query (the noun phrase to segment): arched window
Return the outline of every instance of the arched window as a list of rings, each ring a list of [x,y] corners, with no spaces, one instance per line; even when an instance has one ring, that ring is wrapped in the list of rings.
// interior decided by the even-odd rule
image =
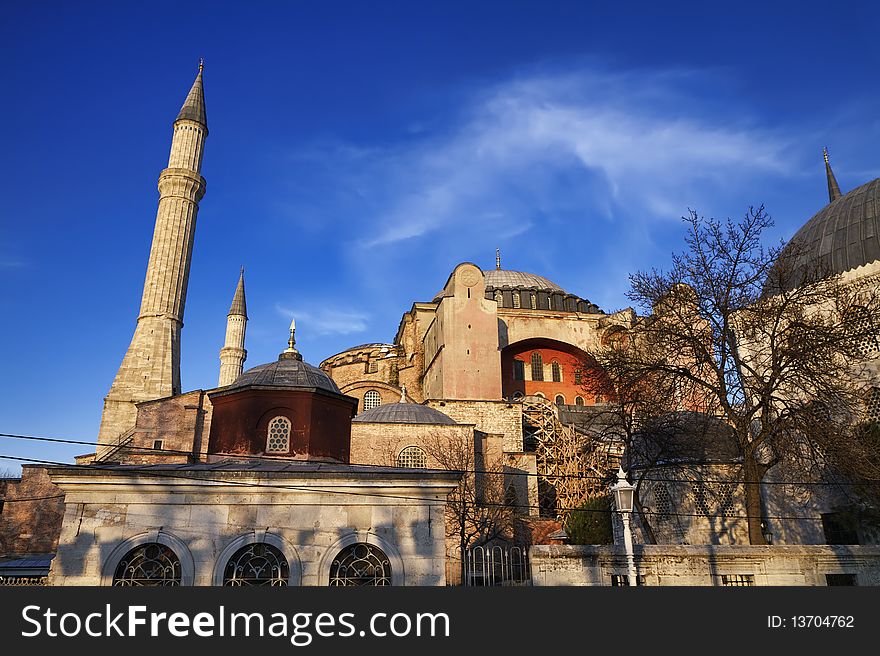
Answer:
[[[583,397],[579,396],[576,396],[575,401],[575,405],[579,406],[583,406],[584,405],[584,401]]]
[[[558,405],[563,405],[565,404],[565,400],[564,396],[560,394],[555,397],[555,403]]]
[[[532,374],[531,379],[534,381],[544,381],[543,368],[543,360],[540,352],[534,352],[531,356],[531,364]]]
[[[501,290],[496,290],[494,296],[495,301],[500,305],[502,305],[503,299],[503,295]]]
[[[133,549],[124,556],[117,566],[114,574],[113,581],[113,586],[138,587],[179,586],[181,582],[181,563],[179,557],[167,546],[157,543],[147,543]]]
[[[522,392],[518,391],[517,391],[513,393],[513,399],[519,399],[523,398],[524,394]]]
[[[374,390],[370,390],[365,393],[364,398],[364,404],[363,406],[364,410],[369,410],[378,406],[381,405],[381,398],[378,392]]]
[[[536,296],[534,292],[530,292],[529,294],[530,300],[530,305],[531,309],[537,309],[537,305]]]
[[[546,398],[544,394],[543,393],[539,391],[534,394],[534,396],[542,398]]]
[[[551,364],[551,368],[552,378],[553,382],[561,382],[562,377],[560,364],[554,360]]]
[[[392,578],[390,561],[382,551],[373,545],[365,543],[355,543],[342,550],[333,561],[330,569],[329,586],[391,586]]]
[[[525,362],[518,359],[514,359],[513,364],[513,370],[514,380],[521,381],[525,380]]]
[[[268,586],[287,586],[290,572],[288,562],[280,550],[273,546],[265,543],[254,543],[241,548],[232,555],[225,567],[223,585],[235,587]]]
[[[291,422],[285,417],[279,416],[272,419],[269,423],[268,427],[266,453],[289,453],[290,443]]]
[[[599,404],[604,402],[604,398],[602,394],[596,394],[595,397],[595,403]]]
[[[516,291],[514,291],[512,297],[513,308],[517,309],[521,307],[521,301],[520,292]]]
[[[424,450],[417,446],[408,446],[401,451],[397,458],[397,467],[420,468],[427,468],[427,458]]]

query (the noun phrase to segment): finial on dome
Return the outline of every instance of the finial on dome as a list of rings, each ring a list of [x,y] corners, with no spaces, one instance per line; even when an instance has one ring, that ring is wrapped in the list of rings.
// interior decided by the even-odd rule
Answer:
[[[830,165],[827,147],[823,147],[823,152],[825,164],[829,196],[829,202],[833,202],[842,196],[842,194]]]
[[[501,266],[500,249],[496,249],[496,270],[501,270]]]
[[[295,349],[295,320],[293,317],[291,320],[289,332],[290,336],[288,342],[288,348],[283,351],[279,359],[292,359],[302,360],[302,355]]]
[[[406,403],[406,388],[404,384],[402,387],[401,385],[401,397],[399,403]]]
[[[201,73],[203,72],[204,64],[204,60],[205,59],[201,58],[199,60],[199,73]]]

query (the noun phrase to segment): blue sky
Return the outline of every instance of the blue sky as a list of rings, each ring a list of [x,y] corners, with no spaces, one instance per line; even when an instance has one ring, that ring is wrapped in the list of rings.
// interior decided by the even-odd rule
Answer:
[[[677,3],[605,2],[447,2],[40,3],[6,1],[0,11],[0,144],[0,290],[3,298],[0,432],[88,440],[96,437],[103,400],[134,330],[155,216],[157,176],[167,162],[172,124],[203,58],[209,134],[202,170],[208,190],[201,204],[185,316],[182,375],[185,390],[215,386],[226,316],[240,266],[245,266],[249,314],[247,367],[273,360],[285,345],[288,317],[297,316],[299,350],[314,364],[351,345],[392,340],[402,313],[415,301],[429,301],[461,260],[492,268],[499,247],[504,268],[539,273],[608,310],[625,307],[628,273],[665,264],[681,244],[681,217],[689,208],[717,217],[736,216],[763,202],[777,223],[772,239],[785,239],[828,201],[820,149],[826,145],[844,192],[880,175],[880,48],[877,37],[880,6],[870,2]],[[68,461],[87,447],[57,447],[0,439],[0,454]],[[0,469],[19,470],[16,462],[0,460]]]

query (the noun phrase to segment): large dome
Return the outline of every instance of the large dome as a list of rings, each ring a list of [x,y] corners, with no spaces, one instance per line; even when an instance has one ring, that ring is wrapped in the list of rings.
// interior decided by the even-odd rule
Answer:
[[[341,393],[337,385],[329,376],[319,369],[295,357],[284,357],[290,354],[282,353],[278,361],[257,366],[244,372],[226,389],[231,390],[252,386],[278,388],[293,388],[322,389],[339,394]]]
[[[535,289],[545,291],[565,292],[562,288],[544,277],[534,274],[523,272],[499,269],[491,269],[484,272],[485,284],[487,288],[492,288],[501,289],[506,287],[511,288],[516,288]]]
[[[421,404],[404,402],[380,405],[365,411],[353,418],[352,422],[381,423],[428,424],[441,425],[455,425],[455,421],[447,415],[437,410]]]
[[[780,255],[780,261],[789,256],[793,258],[790,264],[785,267],[792,272],[782,286],[792,288],[803,282],[806,277],[835,275],[851,270],[880,259],[880,177],[855,189],[835,200],[817,213],[797,231]]]

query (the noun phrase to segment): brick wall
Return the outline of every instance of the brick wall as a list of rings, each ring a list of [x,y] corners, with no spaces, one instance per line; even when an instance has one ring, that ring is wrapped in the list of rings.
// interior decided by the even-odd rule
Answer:
[[[21,480],[7,479],[0,491],[3,506],[0,515],[0,555],[5,556],[16,555],[53,553],[57,547],[64,511],[64,501],[61,490],[52,483],[48,476],[45,468],[26,464],[22,469]]]

